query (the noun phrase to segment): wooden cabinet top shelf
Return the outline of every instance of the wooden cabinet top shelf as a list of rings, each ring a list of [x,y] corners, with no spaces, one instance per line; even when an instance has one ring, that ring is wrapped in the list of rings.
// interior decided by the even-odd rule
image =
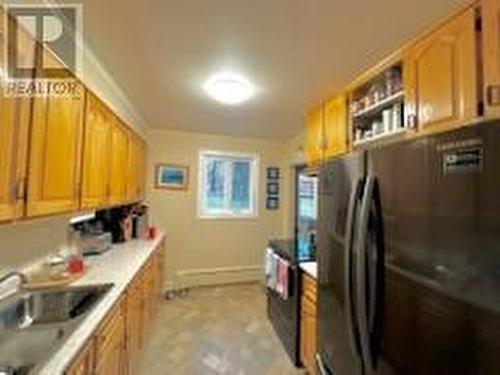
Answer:
[[[388,106],[401,101],[404,99],[404,91],[402,90],[396,93],[389,96],[372,105],[367,107],[363,109],[352,113],[352,117],[355,119],[366,117],[376,114],[379,114],[381,110]]]
[[[385,139],[397,136],[405,133],[410,131],[410,129],[406,128],[400,128],[389,132],[385,132],[368,137],[365,138],[360,140],[354,141],[353,144],[355,147],[365,145],[378,140]]]

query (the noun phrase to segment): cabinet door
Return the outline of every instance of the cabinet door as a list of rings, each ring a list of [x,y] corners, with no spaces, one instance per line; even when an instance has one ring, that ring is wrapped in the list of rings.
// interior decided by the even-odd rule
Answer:
[[[143,140],[140,140],[139,154],[138,161],[138,189],[139,193],[138,197],[140,201],[145,198],[145,194],[146,172],[146,155],[147,151],[146,144]]]
[[[500,0],[482,0],[483,38],[483,55],[485,91],[484,97],[486,98],[485,109],[486,116],[500,117]]]
[[[128,175],[127,170],[128,166],[129,132],[117,119],[113,123],[111,135],[111,164],[110,173],[109,200],[110,204],[117,204],[125,202],[127,198],[127,179]]]
[[[433,32],[410,48],[405,65],[404,77],[407,94],[407,126],[418,125],[420,131],[427,133],[447,130],[463,124],[477,115],[478,96],[477,91],[477,61],[475,19],[475,12],[471,7],[454,18],[437,30]]]
[[[305,141],[304,150],[306,161],[308,165],[317,165],[322,161],[324,148],[323,117],[322,108],[318,107],[308,113],[306,120]]]
[[[119,307],[112,312],[104,325],[98,333],[97,339],[98,341],[96,359],[97,360],[96,371],[96,375],[122,375],[126,374],[127,369],[125,325],[122,302],[120,302]]]
[[[100,100],[92,94],[87,91],[87,97],[85,123],[85,130],[83,160],[82,195],[82,208],[96,208],[104,206],[108,203],[109,187],[109,175],[111,155],[109,151],[110,149],[112,118],[111,114]]]
[[[316,352],[316,308],[313,302],[307,297],[303,296],[301,299],[301,311],[300,354],[302,363],[310,375],[311,374],[315,374],[316,362],[315,358]]]
[[[127,352],[129,373],[133,374],[134,370],[137,366],[137,362],[142,346],[142,338],[143,326],[142,311],[144,307],[144,303],[142,279],[139,276],[134,282],[134,283],[129,289],[127,295]]]
[[[95,353],[95,344],[94,340],[91,340],[80,353],[65,373],[67,375],[94,375]]]
[[[153,290],[154,286],[154,266],[151,257],[144,269],[144,294],[144,304],[143,309],[144,333],[148,333],[151,326],[154,306],[153,304],[154,292]]]
[[[24,193],[26,186],[26,178],[27,152],[29,125],[31,110],[31,100],[27,98],[18,98],[5,95],[4,81],[0,79],[0,198],[0,222],[17,218],[24,215]],[[23,61],[23,66],[33,66],[35,58],[33,40],[23,31],[19,29],[19,55]],[[5,53],[0,53],[0,70],[7,72]],[[0,31],[0,52],[6,48],[6,34]],[[3,10],[0,6],[0,19],[3,26]]]
[[[128,200],[132,201],[136,201],[140,198],[141,194],[140,190],[142,185],[141,178],[142,169],[141,165],[141,144],[139,139],[135,135],[131,134],[129,144],[128,163],[127,190],[127,196]]]
[[[324,106],[324,123],[325,145],[326,146],[325,153],[325,158],[331,158],[343,154],[347,151],[347,99],[345,95],[339,95],[327,101]]]
[[[84,100],[82,86],[75,81],[77,87],[75,95],[69,96],[52,96],[38,97],[34,98],[29,169],[29,185],[27,207],[27,216],[38,216],[73,211],[78,209],[80,184],[83,119],[83,104]]]

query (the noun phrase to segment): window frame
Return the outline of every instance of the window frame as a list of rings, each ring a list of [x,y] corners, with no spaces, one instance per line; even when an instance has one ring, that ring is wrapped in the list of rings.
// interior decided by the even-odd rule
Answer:
[[[256,153],[248,153],[206,150],[200,150],[198,158],[198,203],[197,214],[199,219],[253,219],[258,218],[259,199],[258,199],[260,167],[259,155]],[[232,210],[222,210],[219,212],[206,212],[205,199],[206,198],[204,189],[206,177],[205,161],[207,157],[215,157],[239,159],[249,159],[250,163],[249,191],[250,195],[250,212],[246,213],[242,212],[237,213]]]

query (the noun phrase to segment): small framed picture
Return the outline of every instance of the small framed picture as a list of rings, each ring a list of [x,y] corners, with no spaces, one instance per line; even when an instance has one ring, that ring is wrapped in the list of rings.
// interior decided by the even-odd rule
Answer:
[[[277,167],[268,167],[267,170],[267,179],[272,180],[276,180],[280,178],[280,169]]]
[[[270,195],[276,196],[279,195],[279,183],[277,182],[267,182],[267,194]]]
[[[267,211],[268,210],[277,210],[279,207],[279,198],[277,197],[267,197],[266,204]]]
[[[155,186],[157,189],[178,190],[187,190],[188,186],[189,178],[189,166],[184,166],[169,164],[159,164],[156,166],[155,179]]]

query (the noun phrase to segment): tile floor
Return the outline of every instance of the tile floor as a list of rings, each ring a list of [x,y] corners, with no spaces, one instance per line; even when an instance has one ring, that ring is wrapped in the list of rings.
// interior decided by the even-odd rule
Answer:
[[[240,285],[192,289],[186,297],[162,302],[159,313],[153,325],[152,333],[145,344],[143,359],[138,374],[157,375],[169,374],[176,375],[210,375],[214,374],[243,375],[285,375],[304,374],[304,371],[295,369],[289,360],[266,316],[265,290],[258,284],[242,284]]]

